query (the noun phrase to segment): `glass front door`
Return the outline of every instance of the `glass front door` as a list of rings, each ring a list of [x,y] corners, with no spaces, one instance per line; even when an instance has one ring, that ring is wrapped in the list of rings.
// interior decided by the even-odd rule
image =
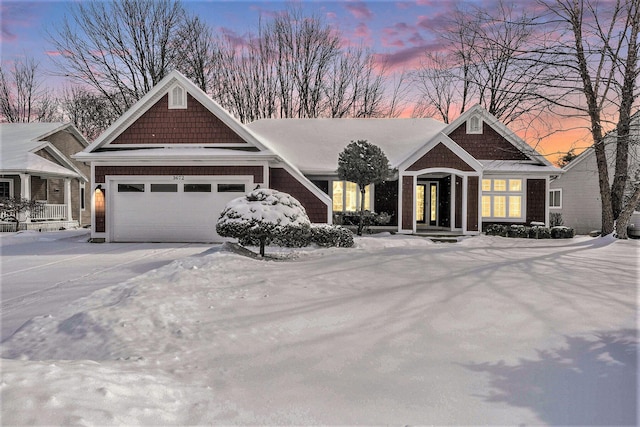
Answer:
[[[428,182],[430,183],[418,184],[416,190],[416,221],[420,224],[427,224],[431,226],[438,226],[438,182]]]

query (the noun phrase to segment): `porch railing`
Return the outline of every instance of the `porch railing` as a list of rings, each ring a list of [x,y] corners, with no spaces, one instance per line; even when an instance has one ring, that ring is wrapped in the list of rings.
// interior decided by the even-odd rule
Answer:
[[[67,217],[67,206],[64,204],[45,204],[43,209],[39,212],[30,214],[32,220],[65,220]]]
[[[30,214],[30,219],[33,221],[60,220],[67,220],[67,206],[64,204],[45,204],[40,212]],[[0,213],[0,221],[11,214]],[[19,218],[21,222],[26,220],[25,214],[21,213]]]

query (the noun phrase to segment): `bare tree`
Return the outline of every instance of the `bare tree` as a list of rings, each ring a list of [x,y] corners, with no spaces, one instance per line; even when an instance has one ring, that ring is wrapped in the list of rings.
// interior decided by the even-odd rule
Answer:
[[[213,97],[244,122],[271,117],[309,118],[316,117],[373,117],[398,112],[398,93],[387,103],[384,73],[377,71],[373,55],[362,48],[343,48],[339,32],[327,25],[320,17],[305,17],[299,9],[291,8],[259,24],[257,34],[251,37],[245,45],[239,45],[223,37],[216,42],[211,91]]]
[[[414,85],[423,96],[423,105],[431,105],[431,111],[425,110],[448,122],[451,118],[453,105],[458,105],[461,115],[469,105],[480,104],[505,124],[516,122],[529,123],[531,117],[546,109],[548,101],[536,95],[544,86],[540,85],[539,74],[545,66],[541,61],[523,61],[521,57],[525,51],[529,57],[534,54],[528,49],[534,42],[536,35],[534,31],[535,18],[516,13],[514,6],[500,1],[493,10],[474,6],[467,9],[459,9],[453,14],[448,29],[442,33],[447,54],[441,53],[427,54],[421,68],[413,74]]]
[[[31,56],[20,59],[16,59],[8,72],[4,66],[0,65],[0,113],[4,122],[23,122],[54,121],[59,118],[57,112],[57,101],[50,91],[42,87],[43,80],[39,70],[39,65]]]
[[[198,17],[184,14],[177,36],[178,44],[172,47],[176,52],[176,56],[175,60],[176,66],[182,73],[196,83],[199,88],[206,92],[210,91],[211,81],[213,78],[213,71],[215,54],[212,28]]]
[[[94,93],[80,86],[66,87],[61,99],[61,109],[65,120],[71,121],[88,140],[94,140],[119,117],[114,110],[109,99],[103,95]]]
[[[638,59],[640,24],[640,0],[614,1],[601,6],[596,0],[556,0],[544,3],[555,20],[559,34],[564,35],[546,48],[544,58],[548,64],[554,64],[553,90],[562,93],[562,101],[555,100],[556,105],[571,109],[575,114],[588,117],[598,170],[600,193],[602,204],[602,234],[608,234],[615,230],[619,238],[626,238],[628,221],[636,204],[624,201],[625,189],[629,182],[629,153],[631,118],[636,98],[640,71]],[[615,162],[612,185],[610,182],[605,133],[604,128],[608,125],[615,126]]]
[[[105,1],[92,0],[74,3],[61,24],[49,37],[60,54],[56,62],[62,73],[78,83],[89,85],[110,101],[114,110],[119,114],[123,113],[155,85],[174,67],[177,53],[175,47],[180,45],[178,38],[183,20],[184,12],[179,0],[117,0]]]

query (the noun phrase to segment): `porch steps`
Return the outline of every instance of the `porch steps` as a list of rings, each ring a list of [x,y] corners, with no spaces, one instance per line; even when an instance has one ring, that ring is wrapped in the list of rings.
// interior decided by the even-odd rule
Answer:
[[[428,233],[421,233],[419,232],[414,234],[414,235],[427,238],[436,243],[457,243],[463,236],[462,234],[448,233],[450,234]]]

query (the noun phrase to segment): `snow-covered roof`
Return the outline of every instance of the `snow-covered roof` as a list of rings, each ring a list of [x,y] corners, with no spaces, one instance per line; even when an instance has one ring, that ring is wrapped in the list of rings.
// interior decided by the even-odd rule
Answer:
[[[563,170],[552,165],[546,165],[531,161],[511,160],[479,160],[483,167],[484,172],[495,172],[504,173],[508,172],[527,173],[555,173],[559,174],[563,172]]]
[[[444,128],[445,124],[429,118],[403,119],[343,119],[316,118],[312,119],[265,119],[250,123],[247,127],[276,150],[278,154],[287,159],[305,174],[333,174],[336,170],[339,153],[352,141],[365,140],[380,147],[388,158],[392,167],[396,166],[417,148],[430,140]]]
[[[0,124],[0,170],[4,172],[20,172],[35,173],[71,177],[81,177],[74,165],[67,161],[65,156],[46,140],[49,135],[72,126],[64,123],[12,123],[8,124]],[[42,148],[46,149],[63,163],[69,167],[61,166],[34,153]]]

